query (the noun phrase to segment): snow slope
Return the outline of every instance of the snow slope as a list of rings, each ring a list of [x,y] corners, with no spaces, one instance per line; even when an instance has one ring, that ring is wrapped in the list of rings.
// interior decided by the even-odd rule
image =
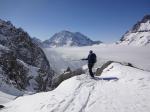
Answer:
[[[3,93],[5,92],[0,91],[0,105],[11,101],[15,99],[17,97],[9,94]]]
[[[94,80],[90,78],[87,74],[84,74],[80,76],[76,76],[63,82],[54,90],[50,92],[36,93],[38,94],[28,96],[24,96],[20,97],[13,101],[5,105],[6,107],[0,112],[101,112],[148,112],[150,109],[150,72],[148,72],[134,68],[133,68],[116,63],[113,63],[107,67],[103,72],[101,77],[98,77]]]

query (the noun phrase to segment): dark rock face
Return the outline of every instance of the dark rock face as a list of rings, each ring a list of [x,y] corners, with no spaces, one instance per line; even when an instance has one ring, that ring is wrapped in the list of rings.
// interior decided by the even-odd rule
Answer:
[[[0,105],[0,109],[4,108],[6,106]]]
[[[70,68],[66,68],[68,69],[62,74],[54,78],[52,84],[52,88],[56,88],[59,84],[65,80],[66,80],[74,76],[80,75],[84,73],[85,73],[81,68],[74,70],[76,71],[71,71]]]
[[[38,46],[42,48],[44,47],[44,46],[43,42],[39,39],[35,37],[32,37],[34,38],[30,38],[32,39],[32,43],[33,43]]]
[[[22,64],[18,62],[20,61],[17,61],[17,58],[15,54],[11,50],[7,51],[1,50],[0,61],[1,68],[3,72],[2,74],[4,78],[5,77],[3,81],[7,82],[7,84],[10,84],[10,79],[12,83],[13,83],[14,87],[18,88],[20,90],[25,89],[27,86],[29,80],[28,79],[29,77],[27,76],[28,70],[29,69]]]
[[[150,20],[150,15],[145,15],[141,21],[143,23],[148,22],[146,21]]]
[[[98,76],[100,76],[104,69],[108,67],[112,62],[113,64],[113,61],[107,61],[107,62],[103,64],[99,69],[98,67],[95,74]]]
[[[4,50],[0,52],[5,52],[1,55],[0,60],[1,58],[1,66],[2,66],[8,69],[7,72],[5,71],[8,76],[8,77],[10,80],[14,80],[17,84],[17,88],[25,89],[27,87],[28,83],[28,78],[30,79],[33,77],[27,77],[27,71],[28,73],[27,67],[25,67],[22,63],[22,65],[17,61],[20,60],[27,64],[28,65],[35,67],[37,67],[39,70],[39,75],[35,77],[37,78],[41,78],[42,82],[37,81],[38,85],[38,91],[44,91],[49,89],[47,88],[50,88],[52,78],[54,74],[54,72],[50,67],[49,63],[44,53],[40,47],[33,43],[30,37],[27,32],[24,31],[20,28],[15,28],[10,22],[6,22],[2,20],[0,20],[0,44],[8,48],[9,50],[7,54]],[[24,83],[19,85],[19,81]],[[20,75],[17,73],[23,74],[25,75],[18,76]],[[9,75],[9,71],[10,72],[12,76]],[[45,74],[43,75],[41,77],[41,74]]]

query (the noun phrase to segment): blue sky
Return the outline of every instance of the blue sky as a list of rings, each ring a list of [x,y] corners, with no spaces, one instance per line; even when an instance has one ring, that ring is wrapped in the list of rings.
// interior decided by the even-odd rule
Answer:
[[[21,27],[30,34],[30,36],[39,38],[43,40],[50,38],[54,33],[64,30],[68,30],[74,32],[81,32],[89,37],[94,40],[100,40],[107,43],[114,42],[120,39],[123,34],[129,29],[139,20],[145,15],[150,13],[150,0],[0,0],[0,18],[6,20],[10,20],[16,27]]]

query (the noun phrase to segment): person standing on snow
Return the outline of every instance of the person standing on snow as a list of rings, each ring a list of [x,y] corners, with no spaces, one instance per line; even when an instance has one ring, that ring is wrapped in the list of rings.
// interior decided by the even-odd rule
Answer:
[[[89,73],[92,78],[94,78],[94,73],[93,75],[92,69],[94,65],[96,62],[96,54],[92,52],[94,51],[90,50],[89,53],[88,57],[86,58],[80,59],[83,60],[88,60],[88,65]]]

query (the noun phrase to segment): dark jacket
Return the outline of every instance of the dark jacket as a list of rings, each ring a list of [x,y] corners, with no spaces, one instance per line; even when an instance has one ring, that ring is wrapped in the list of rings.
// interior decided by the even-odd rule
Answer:
[[[87,58],[83,59],[84,60],[88,60],[88,64],[92,64],[96,63],[96,54],[94,53],[90,53]]]

